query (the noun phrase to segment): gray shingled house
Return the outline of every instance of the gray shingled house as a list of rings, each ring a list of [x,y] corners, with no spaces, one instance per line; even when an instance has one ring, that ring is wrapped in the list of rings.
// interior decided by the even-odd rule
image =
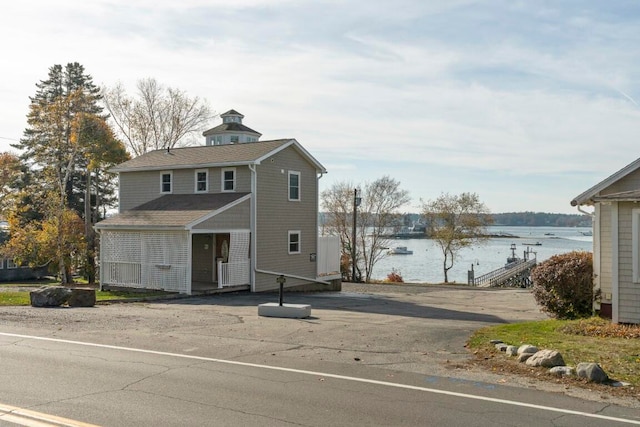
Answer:
[[[327,170],[294,139],[259,141],[260,134],[241,124],[243,115],[231,110],[222,115],[224,123],[204,133],[207,145],[149,152],[119,165],[113,169],[119,176],[119,213],[97,224],[100,235],[100,281],[102,287],[129,287],[166,290],[190,294],[195,291],[224,287],[245,288],[255,292],[278,289],[277,275],[285,275],[287,286],[309,289],[340,289],[339,246],[337,239],[318,237],[318,181]]]
[[[593,206],[593,242],[594,286],[600,293],[600,299],[595,302],[595,307],[603,315],[611,318],[614,323],[640,323],[640,158],[633,162],[571,200],[572,206]]]

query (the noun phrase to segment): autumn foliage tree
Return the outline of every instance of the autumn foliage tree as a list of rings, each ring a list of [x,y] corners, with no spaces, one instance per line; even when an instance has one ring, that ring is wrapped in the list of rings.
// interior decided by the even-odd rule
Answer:
[[[99,102],[102,97],[99,89],[93,83],[91,78],[79,63],[70,63],[63,67],[57,64],[50,68],[48,78],[36,84],[37,88],[36,95],[32,97],[23,138],[14,147],[21,151],[20,158],[25,179],[16,184],[16,202],[9,214],[11,238],[4,251],[14,258],[31,263],[30,256],[36,264],[46,260],[55,268],[63,283],[71,282],[72,259],[84,258],[87,264],[94,263],[92,255],[87,253],[87,242],[93,243],[90,228],[97,219],[100,195],[112,193],[112,177],[105,176],[107,168],[128,158],[123,146],[108,128]],[[34,242],[45,243],[55,244],[56,250],[44,247],[35,252],[30,245]],[[82,239],[76,234],[78,221],[82,225]],[[98,185],[92,185],[91,176],[99,178],[95,180]]]
[[[479,196],[474,193],[463,193],[459,195],[453,195],[446,193],[433,200],[422,202],[422,214],[426,221],[428,234],[436,243],[443,255],[443,264],[444,282],[448,284],[448,272],[453,266],[457,255],[461,249],[484,242],[487,238],[486,226],[492,223],[488,208],[479,200]]]

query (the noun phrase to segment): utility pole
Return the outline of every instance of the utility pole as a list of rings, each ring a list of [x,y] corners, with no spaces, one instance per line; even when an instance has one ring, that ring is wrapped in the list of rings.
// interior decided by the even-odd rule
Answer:
[[[351,248],[352,264],[352,281],[356,283],[356,257],[357,253],[356,250],[357,246],[356,241],[356,235],[357,213],[357,208],[361,202],[361,197],[358,197],[358,188],[354,189],[353,210],[353,217],[352,240]]]

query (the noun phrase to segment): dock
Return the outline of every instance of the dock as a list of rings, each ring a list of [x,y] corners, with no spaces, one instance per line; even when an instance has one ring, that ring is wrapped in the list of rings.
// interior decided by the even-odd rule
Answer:
[[[512,256],[507,259],[507,265],[480,276],[476,277],[473,267],[468,272],[468,284],[480,287],[519,287],[524,288],[532,285],[530,277],[531,270],[535,267],[537,263],[536,254],[528,248],[524,255],[524,259],[517,258],[515,254],[516,247],[514,243],[511,246]]]

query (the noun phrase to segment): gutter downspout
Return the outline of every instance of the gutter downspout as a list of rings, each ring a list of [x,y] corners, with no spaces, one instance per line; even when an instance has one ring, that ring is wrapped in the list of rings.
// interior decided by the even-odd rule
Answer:
[[[257,259],[256,234],[257,226],[257,173],[255,164],[249,164],[249,168],[251,172],[251,199],[250,232],[250,250],[251,254],[250,259],[250,276],[251,292],[255,292],[255,287]]]

